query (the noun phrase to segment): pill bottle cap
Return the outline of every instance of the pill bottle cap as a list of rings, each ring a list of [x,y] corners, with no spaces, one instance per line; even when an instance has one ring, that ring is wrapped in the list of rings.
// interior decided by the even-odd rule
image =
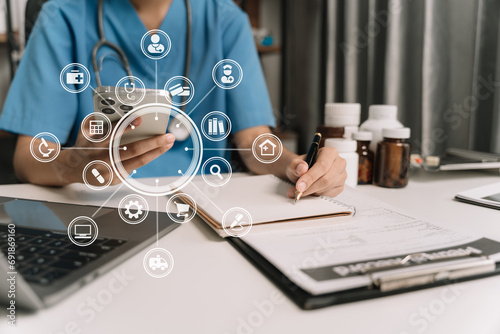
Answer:
[[[357,132],[353,133],[352,137],[354,140],[363,141],[370,141],[373,139],[373,135],[372,132],[364,131],[360,131],[362,132]]]
[[[406,139],[410,138],[411,131],[410,128],[398,128],[394,129],[383,129],[382,131],[382,135],[384,138],[399,139]]]
[[[330,138],[325,140],[325,147],[331,147],[336,148],[339,153],[346,153],[355,152],[357,148],[357,143],[355,140],[347,139]]]
[[[398,110],[397,106],[393,105],[371,105],[369,108],[369,118],[374,119],[397,119],[397,114]]]
[[[344,134],[343,138],[348,139],[352,139],[352,134],[359,131],[359,127],[357,126],[345,126],[344,129]]]
[[[325,103],[325,125],[335,127],[354,126],[358,126],[360,122],[361,110],[361,105],[358,103]]]

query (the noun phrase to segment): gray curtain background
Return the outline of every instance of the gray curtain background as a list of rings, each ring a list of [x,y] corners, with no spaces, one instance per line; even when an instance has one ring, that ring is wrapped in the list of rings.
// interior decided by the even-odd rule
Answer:
[[[411,127],[413,151],[425,154],[442,154],[447,147],[463,148],[500,153],[500,1],[496,0],[297,0],[285,2],[285,73],[284,102],[285,110],[296,117],[284,125],[296,130],[300,136],[299,150],[304,152],[317,125],[323,121],[323,106],[325,102],[359,102],[363,105],[362,122],[366,119],[369,104],[394,104],[399,106],[399,119],[407,126]]]

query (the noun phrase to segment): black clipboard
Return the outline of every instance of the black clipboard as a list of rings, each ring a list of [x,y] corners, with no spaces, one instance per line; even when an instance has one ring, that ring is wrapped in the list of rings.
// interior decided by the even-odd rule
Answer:
[[[494,276],[500,274],[500,263],[494,263],[494,269],[489,272],[476,275],[463,277],[456,279],[447,279],[441,280],[428,284],[420,285],[389,291],[382,291],[375,287],[365,287],[318,295],[314,295],[304,290],[291,281],[291,280],[257,251],[239,238],[230,237],[226,239],[233,247],[256,267],[299,307],[304,310],[313,310],[329,306],[353,302],[399,294],[414,291],[435,287],[443,286],[456,283]],[[484,238],[478,241],[486,240],[491,241],[491,240]],[[495,252],[500,250],[500,248],[495,250],[489,250]],[[496,242],[499,246],[500,243]]]

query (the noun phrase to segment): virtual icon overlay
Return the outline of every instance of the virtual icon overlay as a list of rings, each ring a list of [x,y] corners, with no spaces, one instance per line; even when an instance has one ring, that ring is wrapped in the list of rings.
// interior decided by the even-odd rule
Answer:
[[[42,132],[33,137],[30,143],[30,150],[31,154],[36,160],[40,162],[47,163],[52,161],[57,158],[60,152],[61,148],[60,142],[56,136],[51,133],[46,132]]]
[[[149,206],[147,201],[141,196],[135,194],[131,194],[124,197],[120,202],[118,208],[118,212],[123,221],[129,224],[138,224],[144,221],[148,215],[149,211]]]
[[[262,163],[268,164],[272,163],[276,161],[280,158],[283,151],[283,146],[281,141],[278,137],[273,134],[263,134],[257,137],[254,141],[252,147],[252,152],[255,158]]]
[[[142,102],[146,94],[146,88],[143,82],[138,78],[134,76],[126,76],[118,81],[115,87],[115,95],[118,100],[122,105],[129,106],[135,106]],[[104,100],[104,104],[109,106],[109,108],[113,108],[115,104],[113,99]],[[122,106],[121,111],[124,113],[129,112],[128,108],[123,108]]]
[[[60,82],[62,87],[67,91],[71,93],[79,93],[85,90],[89,86],[91,78],[88,69],[84,65],[77,63],[71,63],[64,67],[60,74]]]
[[[252,217],[248,211],[240,207],[235,207],[230,209],[225,212],[222,221],[222,225],[224,230],[229,236],[234,237],[241,237],[247,234],[250,230],[252,226]]]
[[[158,60],[163,58],[170,52],[171,46],[171,41],[169,36],[163,30],[153,29],[144,34],[141,40],[141,49],[145,56],[149,58],[154,60]]]
[[[214,81],[217,86],[223,89],[232,89],[238,86],[241,82],[243,78],[243,71],[240,65],[235,61],[231,59],[225,59],[218,62],[214,67],[212,73],[212,77]]]
[[[158,242],[158,218],[181,224],[189,222],[196,217],[198,210],[196,200],[181,191],[199,172],[209,189],[206,196],[217,196],[219,189],[231,181],[232,165],[223,157],[213,156],[203,162],[203,137],[210,141],[222,141],[230,136],[232,129],[231,121],[225,111],[210,111],[196,124],[189,115],[193,110],[185,113],[183,108],[195,98],[195,86],[187,76],[173,76],[166,82],[159,83],[155,74],[154,89],[145,85],[141,78],[132,75],[130,68],[126,67],[128,75],[117,81],[115,86],[102,86],[97,78],[98,85],[93,91],[94,110],[81,121],[80,131],[89,142],[100,145],[87,144],[82,147],[62,147],[57,137],[49,132],[43,132],[35,136],[31,142],[30,149],[32,156],[40,162],[50,162],[57,158],[62,149],[88,150],[105,150],[106,159],[89,161],[82,170],[82,180],[88,188],[94,191],[103,191],[111,185],[115,177],[134,192],[123,197],[116,208],[118,215],[124,223],[139,226],[126,228],[150,228],[142,224],[150,213],[149,197],[156,197],[156,220],[157,246]],[[130,158],[136,142],[170,133],[175,136],[174,146],[155,159],[137,167],[125,167],[123,162]],[[157,28],[143,35],[140,41],[140,48],[157,75],[160,60],[168,55],[172,48],[170,36]],[[99,237],[98,226],[92,217],[76,216],[67,226],[67,234],[72,243],[80,247],[86,247],[113,236]],[[65,66],[58,75],[63,89],[70,93],[84,92],[90,85],[92,78],[87,68],[80,63],[72,63]],[[219,88],[230,90],[237,87],[243,80],[243,69],[234,59],[222,59],[212,69],[212,79]],[[162,248],[152,248],[144,255],[143,268],[153,278],[161,278],[170,274],[174,266],[174,259],[168,251]],[[248,233],[252,225],[252,216],[244,208],[236,207],[225,212],[222,222],[224,231],[230,236],[239,237]],[[271,136],[253,144],[265,163],[269,163],[278,159],[283,149],[277,137]],[[158,201],[159,196],[169,196],[166,207],[167,215],[159,214]],[[118,192],[113,190],[101,193],[106,197],[103,206]],[[165,166],[168,161],[168,167],[175,166],[173,175],[165,177]],[[206,97],[212,90],[201,93]],[[206,79],[210,82],[210,73]]]
[[[110,135],[112,131],[112,124],[109,118],[105,114],[99,113],[93,113],[88,115],[83,119],[81,124],[80,129],[85,138],[90,141],[95,143],[102,142],[107,139]]]
[[[68,237],[74,244],[78,246],[85,247],[90,245],[97,239],[98,235],[98,227],[94,220],[88,217],[84,216],[80,216],[73,219],[67,228]]]
[[[186,194],[178,194],[171,197],[170,198],[167,203],[167,208],[166,206],[168,216],[175,222],[180,223],[186,223],[192,220],[196,216],[197,210],[197,205],[194,199],[190,196]]]
[[[201,127],[203,135],[208,139],[212,141],[221,141],[228,137],[231,131],[232,126],[230,118],[222,112],[218,111],[213,111],[204,116],[201,123]]]
[[[131,113],[120,119],[111,135],[110,156],[113,169],[118,178],[128,187],[137,193],[148,196],[159,196],[172,194],[180,190],[189,183],[199,170],[201,163],[203,147],[200,133],[191,118],[177,107],[154,103],[139,106]],[[184,151],[186,158],[181,162],[177,162],[178,175],[167,179],[161,178],[158,183],[154,178],[143,178],[140,169],[131,172],[125,169],[122,163],[122,154],[127,155],[127,145],[134,141],[166,133],[168,126],[172,122],[180,122],[184,127],[193,129],[184,143],[188,149]],[[142,124],[136,128],[132,128],[131,123],[139,116],[142,120]],[[153,161],[148,164],[161,170],[161,161]],[[171,152],[167,151],[162,155],[167,159]]]
[[[193,83],[187,78],[183,76],[175,76],[167,81],[164,88],[166,93],[165,96],[168,102],[176,106],[183,106],[187,104],[192,100],[194,96],[195,90]]]
[[[177,141],[182,142],[186,141],[190,136],[190,134],[193,130],[191,123],[187,122],[182,122],[183,116],[179,115],[170,120],[170,124],[169,122],[168,132],[173,134],[175,137]]]
[[[155,278],[161,278],[165,277],[170,274],[173,269],[174,265],[174,261],[173,257],[170,252],[162,248],[154,248],[149,251],[145,254],[143,261],[143,265],[146,272],[151,276]]]
[[[220,187],[228,183],[231,178],[232,174],[232,169],[230,163],[225,159],[221,157],[213,157],[206,160],[201,169],[201,173],[204,180],[209,186],[216,187]],[[227,171],[223,173],[222,171]]]
[[[103,161],[98,160],[90,162],[86,165],[83,171],[82,176],[84,182],[90,189],[98,191],[103,190],[108,187],[111,183],[113,179],[113,172],[110,165]]]

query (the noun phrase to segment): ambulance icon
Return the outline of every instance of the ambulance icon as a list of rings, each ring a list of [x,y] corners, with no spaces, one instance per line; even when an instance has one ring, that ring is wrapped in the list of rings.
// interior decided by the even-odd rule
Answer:
[[[161,269],[162,271],[168,269],[169,266],[167,261],[159,255],[156,255],[158,256],[149,259],[149,266],[152,270]]]

